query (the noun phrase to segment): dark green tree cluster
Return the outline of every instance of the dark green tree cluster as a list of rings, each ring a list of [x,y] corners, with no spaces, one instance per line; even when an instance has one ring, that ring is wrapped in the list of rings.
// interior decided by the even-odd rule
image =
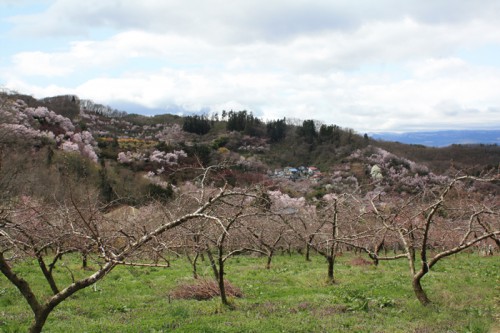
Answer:
[[[312,145],[333,145],[334,147],[347,146],[347,145],[359,147],[365,146],[368,144],[368,140],[364,139],[359,135],[355,133],[352,129],[346,128],[344,129],[336,125],[328,125],[322,124],[317,131],[318,125],[314,120],[304,120],[302,125],[297,128],[297,135],[302,138],[303,142]]]
[[[342,130],[339,126],[335,125],[327,125],[323,124],[320,128],[319,133],[319,141],[322,143],[328,143],[339,144],[342,134]]]
[[[286,134],[286,121],[284,117],[283,119],[275,120],[268,122],[266,126],[267,132],[267,134],[272,142],[278,142],[285,138]]]
[[[184,120],[183,126],[183,130],[190,133],[194,133],[196,134],[203,135],[209,132],[211,127],[209,119],[204,115],[194,115],[192,116],[186,116]]]
[[[305,142],[310,144],[314,143],[315,139],[317,138],[318,134],[316,130],[316,125],[314,120],[304,120],[302,126],[297,128],[297,134],[303,138]]]
[[[229,131],[234,131],[243,132],[248,135],[257,136],[259,127],[262,123],[260,119],[254,116],[251,112],[247,112],[246,110],[236,112],[231,110],[227,114],[227,119],[228,117],[226,128]]]

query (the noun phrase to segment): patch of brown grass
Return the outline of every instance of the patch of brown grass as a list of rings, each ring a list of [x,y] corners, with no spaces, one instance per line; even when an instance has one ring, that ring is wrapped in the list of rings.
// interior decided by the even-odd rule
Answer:
[[[350,264],[353,266],[364,266],[373,265],[373,262],[368,260],[361,257],[356,257],[350,260]]]
[[[344,313],[348,311],[348,307],[347,306],[338,304],[339,305],[328,306],[316,309],[315,308],[314,314],[320,318],[323,318],[335,315],[340,313]]]
[[[208,300],[212,298],[220,296],[220,293],[218,285],[216,281],[211,279],[199,279],[192,283],[188,283],[182,284],[175,288],[171,293],[171,297],[175,299],[185,299]],[[229,281],[225,280],[225,286],[226,296],[231,297],[236,297],[240,298],[244,296],[242,292],[238,287],[232,285]]]
[[[310,303],[306,302],[302,302],[298,304],[297,307],[291,308],[290,311],[291,313],[295,313],[303,311],[309,310],[311,306]]]

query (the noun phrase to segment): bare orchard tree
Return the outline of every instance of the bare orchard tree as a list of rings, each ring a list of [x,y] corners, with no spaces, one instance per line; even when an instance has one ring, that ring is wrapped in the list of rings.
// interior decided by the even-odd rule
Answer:
[[[219,259],[224,258],[222,265],[222,271],[224,271],[224,262],[233,255],[245,252],[254,252],[266,256],[266,269],[270,268],[273,256],[278,248],[284,244],[280,241],[285,237],[287,229],[279,220],[278,216],[272,214],[269,210],[270,201],[266,194],[261,192],[256,187],[255,191],[246,190],[246,196],[234,197],[230,200],[221,201],[218,205],[213,207],[213,213],[207,219],[185,224],[177,232],[183,233],[182,239],[184,240],[185,252],[192,266],[194,279],[198,277],[197,268],[197,262],[199,258],[204,258],[206,253],[211,263],[215,278],[219,283],[224,283],[220,273],[221,266]],[[219,224],[214,224],[210,219],[216,220]],[[218,216],[225,216],[221,220]],[[223,212],[223,214],[217,213],[217,211]],[[216,258],[212,255],[216,252]]]
[[[234,195],[219,201],[216,205],[212,205],[205,215],[205,218],[215,221],[203,234],[205,246],[205,252],[210,261],[214,276],[218,284],[222,304],[226,306],[232,306],[227,297],[225,287],[225,264],[228,259],[236,255],[255,250],[248,244],[248,237],[247,228],[243,225],[252,223],[251,221],[258,218],[262,209],[257,202],[258,196],[247,190],[248,191],[241,191],[239,195]]]
[[[65,253],[77,251],[77,244],[85,246],[90,242],[94,242],[97,247],[102,244],[101,233],[95,228],[97,224],[96,216],[91,218],[87,209],[79,208],[77,215],[69,214],[66,209],[49,203],[39,203],[30,198],[20,198],[18,203],[2,216],[2,227],[0,231],[0,270],[3,274],[19,291],[29,305],[34,315],[34,320],[30,328],[30,332],[40,332],[48,316],[57,305],[79,290],[95,282],[104,276],[114,266],[109,264],[85,278],[76,281],[64,287],[59,286],[54,277],[53,272],[58,262]],[[35,257],[42,275],[52,291],[52,295],[37,296],[30,283],[16,273],[16,266],[20,263]],[[71,217],[67,221],[65,217]],[[101,245],[101,250],[105,249]]]
[[[198,269],[198,262],[200,259],[204,262],[204,253],[206,250],[206,246],[204,242],[203,237],[204,232],[207,228],[207,224],[211,223],[213,221],[201,220],[196,223],[187,223],[177,230],[177,232],[180,236],[182,240],[182,245],[184,254],[188,260],[192,268],[193,278],[197,280],[199,276]]]
[[[129,244],[137,241],[139,235],[144,235],[153,231],[158,225],[166,222],[171,219],[165,216],[163,211],[171,208],[171,205],[178,202],[162,203],[153,201],[148,204],[137,208],[129,206],[121,206],[114,209],[104,215],[105,219],[105,224],[101,225],[102,230],[106,228],[107,232],[115,234],[113,242],[106,245],[117,252]],[[174,233],[170,231],[166,231],[160,235],[154,237],[127,257],[125,261],[120,262],[120,265],[150,267],[170,267],[170,262],[169,258],[170,254],[179,255],[176,251],[178,248],[178,236]],[[178,217],[181,212],[177,212]]]
[[[460,252],[489,239],[498,239],[500,232],[500,223],[498,207],[498,202],[486,201],[481,196],[474,192],[473,186],[478,183],[488,181],[493,183],[496,179],[481,179],[468,176],[461,176],[452,180],[447,184],[439,188],[429,189],[411,197],[403,198],[387,197],[370,200],[372,212],[387,233],[398,238],[403,245],[404,253],[390,257],[383,257],[372,251],[371,255],[380,260],[407,258],[411,274],[413,291],[422,305],[431,303],[421,283],[424,276],[442,259]]]
[[[81,290],[97,282],[113,270],[116,266],[128,263],[149,244],[158,240],[168,231],[194,219],[208,219],[219,224],[225,216],[214,216],[225,211],[215,211],[211,208],[231,197],[244,197],[248,194],[230,190],[225,186],[208,191],[202,186],[196,199],[187,200],[187,196],[180,195],[172,206],[184,208],[171,211],[169,214],[151,214],[149,224],[140,228],[125,221],[119,224],[108,222],[97,199],[97,193],[89,190],[86,196],[70,197],[65,203],[48,202],[38,203],[35,198],[28,201],[18,198],[15,205],[3,205],[0,213],[0,271],[19,291],[31,308],[34,317],[29,332],[41,332],[48,316],[59,304]],[[64,286],[54,279],[52,272],[62,254],[72,251],[79,251],[83,245],[84,249],[92,248],[92,255],[100,262],[93,271],[88,271],[88,275],[72,274],[72,282]],[[41,273],[52,291],[50,295],[38,295],[34,290],[32,284],[19,275],[17,265],[32,258],[36,258]],[[203,181],[211,169],[204,171]],[[224,228],[223,224],[217,227]]]
[[[306,244],[306,257],[308,260],[310,249],[312,249],[325,258],[327,265],[327,282],[332,284],[335,283],[335,263],[342,246],[353,244],[356,239],[357,242],[372,238],[374,230],[370,224],[359,224],[359,216],[364,213],[359,210],[359,201],[354,194],[327,194],[321,199],[311,203],[305,204],[301,207],[297,207],[293,214],[281,214],[283,223],[303,242]]]
[[[327,279],[328,283],[335,283],[335,266],[337,257],[342,251],[343,247],[353,244],[353,241],[365,243],[368,239],[372,239],[377,232],[375,226],[367,223],[360,223],[360,218],[364,213],[359,204],[359,200],[355,194],[343,193],[341,194],[327,194],[316,204],[316,214],[317,224],[322,226],[311,245],[314,249],[326,259],[327,265]]]
[[[295,242],[291,238],[288,242],[289,248],[293,246],[300,252],[304,249],[306,261],[310,261],[310,251],[312,242],[327,221],[322,219],[318,225],[316,217],[316,207],[306,201],[304,197],[294,198],[278,190],[279,191],[269,191],[268,196],[271,203],[270,209],[273,215],[278,216],[288,232],[294,236]]]
[[[252,219],[251,223],[246,223],[243,225],[244,231],[248,236],[249,246],[249,251],[257,252],[267,257],[265,268],[270,270],[273,257],[277,250],[283,247],[284,240],[291,231],[287,226],[282,223],[280,217],[271,213],[266,211],[263,214],[257,215],[255,219]]]
[[[346,195],[337,195],[327,194],[317,206],[317,217],[320,222],[318,223],[323,226],[319,231],[314,243],[311,244],[316,250],[320,254],[326,259],[328,265],[327,276],[327,281],[332,284],[335,283],[335,274],[334,276],[335,261],[339,251],[339,239],[344,231],[345,226],[349,225],[348,220],[351,213],[350,209],[347,207],[350,196]]]

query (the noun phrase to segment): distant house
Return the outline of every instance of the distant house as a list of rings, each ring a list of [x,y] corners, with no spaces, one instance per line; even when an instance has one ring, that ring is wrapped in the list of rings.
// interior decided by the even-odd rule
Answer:
[[[320,173],[319,169],[313,166],[309,166],[307,169],[308,174],[312,176],[312,175]]]
[[[285,175],[289,176],[298,174],[299,170],[297,168],[291,167],[286,167],[284,170]]]
[[[284,171],[280,169],[275,169],[274,172],[274,176],[277,177],[283,177],[284,175]]]
[[[296,180],[305,178],[309,178],[318,179],[322,178],[322,175],[319,169],[313,166],[307,167],[302,166],[298,167],[287,166],[282,170],[278,169],[274,170],[273,177],[286,178],[293,180]]]

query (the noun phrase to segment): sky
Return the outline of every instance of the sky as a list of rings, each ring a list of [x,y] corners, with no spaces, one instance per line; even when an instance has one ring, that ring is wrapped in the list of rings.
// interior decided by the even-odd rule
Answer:
[[[37,98],[71,93],[121,110],[149,115],[165,113],[218,112],[225,110],[247,110],[264,119],[313,119],[326,124],[334,124],[361,132],[399,132],[453,129],[500,129],[500,1],[496,0],[251,0],[0,0],[0,87],[32,95]]]

